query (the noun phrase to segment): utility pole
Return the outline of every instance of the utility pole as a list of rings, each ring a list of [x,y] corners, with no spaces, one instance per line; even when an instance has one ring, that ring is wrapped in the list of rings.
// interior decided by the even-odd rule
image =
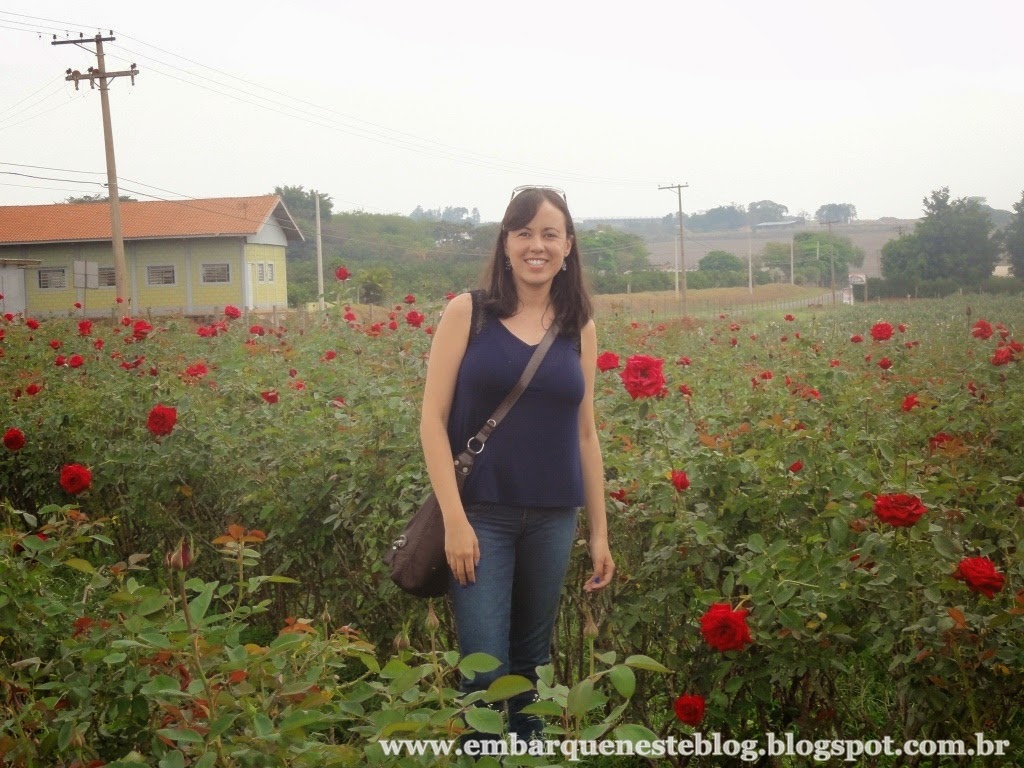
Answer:
[[[677,301],[681,300],[682,315],[687,317],[687,280],[685,262],[684,237],[684,228],[681,198],[682,188],[688,188],[688,183],[682,184],[659,186],[659,190],[676,190],[678,198],[679,251],[679,260],[676,265],[675,289]],[[680,264],[682,269],[682,292],[680,297],[680,284],[679,280]]]
[[[315,200],[316,242],[318,293],[319,298],[318,305],[321,312],[325,311],[324,283],[321,229],[320,200],[319,192],[312,190]]]
[[[753,295],[753,284],[752,261],[752,227],[748,225],[748,290],[750,295]]]
[[[795,244],[795,234],[791,236],[791,260],[791,285],[795,285],[795,271],[794,266],[795,262],[794,258]]]
[[[111,30],[109,38],[98,34],[92,39],[96,46],[97,68],[89,67],[86,75],[70,68],[66,70],[66,81],[73,81],[78,91],[80,80],[88,80],[91,88],[95,88],[97,79],[99,82],[106,161],[108,196],[110,207],[112,241],[116,296],[127,300],[130,307],[132,298],[129,294],[119,200],[108,91],[109,81],[116,77],[129,76],[133,85],[135,76],[140,73],[133,62],[130,66],[130,70],[107,72],[105,66],[103,43],[116,40]],[[74,44],[80,46],[87,41],[83,36],[78,39],[57,40],[55,35],[51,45]]]

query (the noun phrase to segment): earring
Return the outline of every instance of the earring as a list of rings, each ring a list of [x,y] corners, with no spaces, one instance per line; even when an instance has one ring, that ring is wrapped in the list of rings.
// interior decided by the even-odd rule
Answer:
[[[563,261],[562,265],[561,266],[561,271],[566,272],[568,267],[567,258],[567,256]]]
[[[512,267],[510,258],[506,256],[505,263],[505,270],[511,270]]]

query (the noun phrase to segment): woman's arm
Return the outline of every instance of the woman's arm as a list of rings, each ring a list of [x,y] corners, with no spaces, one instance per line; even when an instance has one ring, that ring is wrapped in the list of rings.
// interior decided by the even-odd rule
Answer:
[[[594,404],[594,393],[596,370],[597,344],[595,323],[592,319],[581,331],[581,362],[585,385],[585,391],[579,414],[579,431],[585,503],[589,533],[590,552],[593,566],[593,574],[584,587],[586,591],[598,590],[608,585],[614,575],[615,565],[610,552],[605,503],[605,487],[602,456],[595,423]]]
[[[467,346],[472,316],[472,295],[462,293],[449,302],[434,333],[429,358],[421,412],[420,437],[431,486],[439,501],[444,521],[446,554],[450,568],[457,579],[463,585],[475,581],[475,567],[479,560],[479,545],[464,510],[456,480],[451,447],[448,439],[447,426],[459,369]]]

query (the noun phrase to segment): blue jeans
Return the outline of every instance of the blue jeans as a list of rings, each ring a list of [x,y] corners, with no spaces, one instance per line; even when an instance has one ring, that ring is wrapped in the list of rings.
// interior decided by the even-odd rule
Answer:
[[[463,587],[452,576],[450,588],[461,655],[482,652],[497,658],[500,666],[488,673],[477,673],[472,680],[464,679],[461,686],[464,693],[486,689],[496,678],[508,674],[522,675],[537,684],[536,667],[549,663],[553,631],[577,522],[577,507],[529,508],[492,504],[469,504],[465,510],[478,540],[481,558],[475,570],[476,581]],[[524,739],[538,737],[544,724],[539,717],[523,715],[518,711],[535,699],[532,691],[509,700],[509,731]]]

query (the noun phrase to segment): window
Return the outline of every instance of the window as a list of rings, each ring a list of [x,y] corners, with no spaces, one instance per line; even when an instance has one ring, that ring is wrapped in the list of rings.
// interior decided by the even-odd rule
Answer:
[[[38,287],[41,289],[66,289],[66,272],[65,268],[42,268],[38,270]]]
[[[175,268],[172,264],[165,266],[147,266],[147,285],[151,286],[172,285],[176,285],[175,274]]]
[[[98,288],[114,287],[116,286],[115,275],[115,270],[113,266],[98,266]]]
[[[262,283],[271,283],[275,282],[275,276],[274,263],[268,262],[256,262],[257,278],[257,282]]]
[[[230,283],[230,265],[227,263],[215,263],[213,264],[202,264],[202,275],[201,282],[205,284],[214,283]]]

